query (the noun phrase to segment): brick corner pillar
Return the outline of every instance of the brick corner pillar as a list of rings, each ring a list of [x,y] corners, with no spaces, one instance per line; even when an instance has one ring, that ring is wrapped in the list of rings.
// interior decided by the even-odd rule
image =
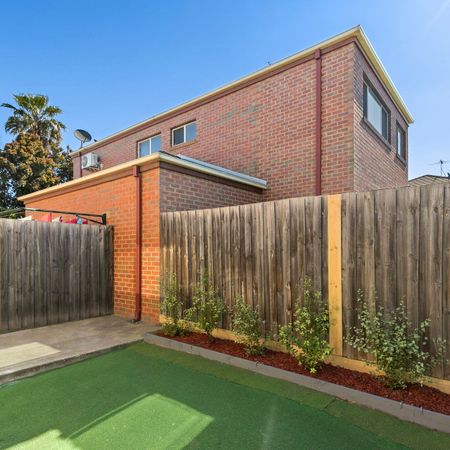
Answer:
[[[142,173],[142,272],[141,276],[142,294],[142,320],[155,322],[159,322],[160,306],[160,203],[160,168],[155,168]]]

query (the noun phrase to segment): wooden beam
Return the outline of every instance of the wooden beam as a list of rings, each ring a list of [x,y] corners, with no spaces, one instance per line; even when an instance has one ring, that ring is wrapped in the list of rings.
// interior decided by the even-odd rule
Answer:
[[[330,344],[333,349],[333,354],[340,356],[343,354],[343,333],[342,310],[342,291],[341,238],[341,195],[330,195],[328,198],[328,290],[329,299],[328,297],[330,320],[330,330],[329,334]]]

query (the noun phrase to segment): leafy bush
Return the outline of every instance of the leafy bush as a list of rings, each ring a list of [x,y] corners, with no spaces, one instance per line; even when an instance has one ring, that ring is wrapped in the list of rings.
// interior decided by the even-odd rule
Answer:
[[[202,277],[200,282],[196,287],[195,285],[192,301],[192,307],[187,310],[185,317],[192,322],[199,328],[206,332],[210,340],[212,337],[212,332],[217,326],[222,314],[226,311],[226,307],[215,289],[209,285],[208,280],[204,277]]]
[[[380,371],[384,372],[384,380],[392,389],[403,389],[409,384],[422,381],[425,376],[440,362],[442,362],[445,349],[445,341],[439,340],[435,341],[437,352],[433,357],[428,351],[423,350],[428,342],[426,335],[427,328],[431,325],[429,319],[422,321],[417,328],[413,328],[408,318],[406,308],[403,302],[389,314],[385,314],[385,310],[381,306],[376,312],[371,312],[361,293],[358,293],[358,318],[359,326],[353,327],[347,340],[352,347],[373,357],[373,360],[366,360],[367,364],[375,366]]]
[[[172,336],[182,335],[185,333],[184,324],[182,319],[183,307],[182,301],[179,294],[179,289],[175,274],[169,273],[165,275],[162,281],[163,299],[161,306],[161,313],[165,315],[168,321],[162,325],[162,330],[165,335]]]
[[[293,323],[281,327],[279,333],[279,340],[299,362],[303,366],[312,373],[316,373],[320,365],[331,352],[332,350],[329,344],[329,314],[327,305],[322,299],[321,291],[313,291],[311,279],[305,278],[303,289],[304,299],[302,306],[298,300],[294,314]]]
[[[240,343],[244,345],[248,354],[253,355],[260,355],[264,353],[265,348],[260,341],[263,334],[264,321],[261,320],[258,307],[254,310],[243,301],[242,297],[239,296],[233,309],[232,331],[236,334],[236,342]]]

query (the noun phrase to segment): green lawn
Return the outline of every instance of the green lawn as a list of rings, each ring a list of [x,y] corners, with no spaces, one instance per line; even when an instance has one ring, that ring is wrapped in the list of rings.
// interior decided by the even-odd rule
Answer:
[[[130,449],[201,448],[250,449],[393,448],[449,449],[450,443],[449,436],[396,420],[380,413],[352,405],[301,387],[195,357],[145,344],[137,344],[130,347],[1,387],[0,392],[0,448],[66,449]]]

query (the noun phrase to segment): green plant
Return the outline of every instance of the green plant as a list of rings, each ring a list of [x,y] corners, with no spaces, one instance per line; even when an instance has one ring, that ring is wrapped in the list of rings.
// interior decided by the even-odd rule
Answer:
[[[216,291],[209,283],[206,277],[202,276],[198,285],[194,287],[192,302],[192,307],[187,310],[185,316],[186,319],[192,322],[199,328],[205,331],[210,340],[212,337],[212,332],[217,326],[222,314],[226,311],[226,307]]]
[[[403,302],[390,313],[386,314],[384,308],[380,307],[375,311],[371,311],[361,292],[360,292],[357,299],[358,309],[357,316],[359,325],[352,328],[350,335],[347,340],[352,347],[373,357],[373,360],[366,360],[367,364],[376,366],[377,370],[384,373],[383,379],[387,385],[394,389],[403,389],[409,384],[423,381],[423,379],[438,363],[442,361],[445,350],[445,341],[439,339],[434,341],[437,350],[434,356],[424,349],[429,341],[425,334],[430,325],[429,319],[423,321],[414,329],[408,318],[406,308]]]
[[[288,325],[282,326],[279,331],[279,340],[299,362],[303,366],[312,373],[316,373],[321,364],[332,351],[328,341],[329,323],[329,314],[327,305],[322,299],[321,291],[313,291],[311,279],[306,278],[304,282],[303,291],[303,305],[298,301],[294,312],[293,323]]]
[[[235,341],[244,345],[248,354],[253,355],[260,355],[264,353],[265,349],[264,345],[261,344],[261,336],[263,335],[264,321],[261,320],[258,307],[253,309],[243,301],[242,297],[238,296],[233,309],[232,330],[235,334],[236,338]]]
[[[164,276],[162,281],[163,299],[161,306],[161,313],[166,316],[167,322],[162,324],[162,330],[165,335],[173,336],[182,335],[186,332],[182,318],[183,306],[179,293],[179,289],[175,274],[169,273]]]

